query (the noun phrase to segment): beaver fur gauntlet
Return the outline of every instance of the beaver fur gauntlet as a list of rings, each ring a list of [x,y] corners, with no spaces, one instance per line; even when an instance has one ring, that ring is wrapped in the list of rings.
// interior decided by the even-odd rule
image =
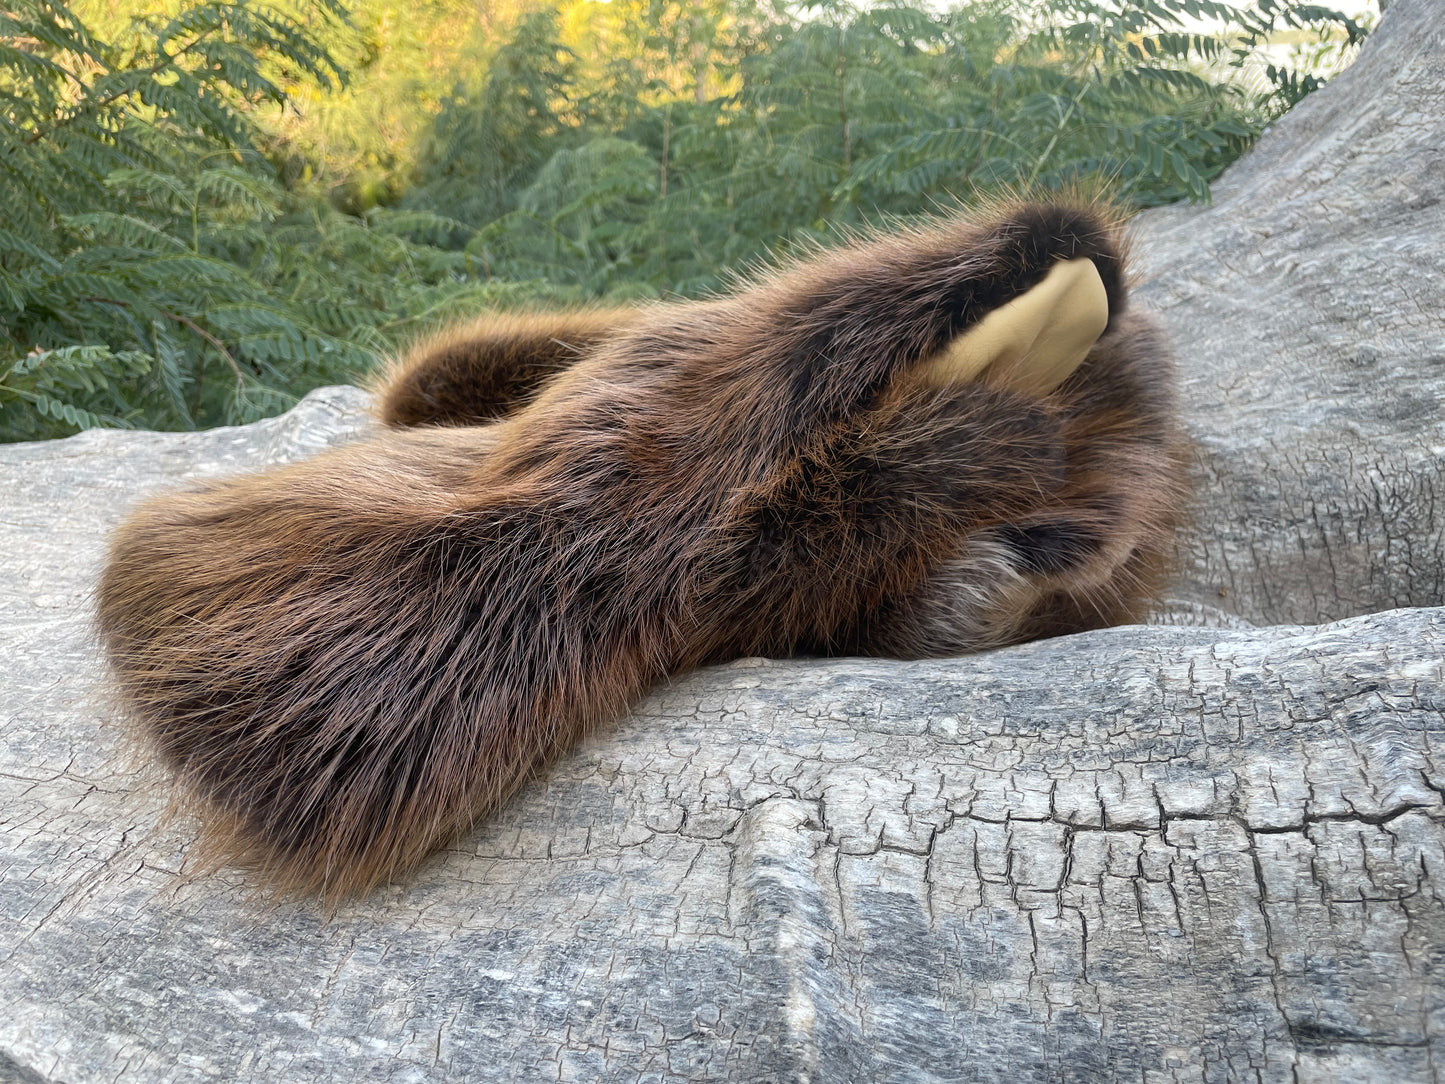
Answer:
[[[428,340],[395,366],[380,394],[384,434],[283,469],[202,484],[143,503],[116,534],[99,591],[99,625],[123,702],[201,820],[203,854],[252,866],[264,885],[338,899],[397,877],[489,811],[586,728],[614,718],[661,676],[737,656],[853,653],[908,657],[952,654],[1133,619],[1157,586],[1186,490],[1171,360],[1155,323],[1128,310],[1119,221],[1101,208],[1023,204],[851,244],[766,276],[725,298],[627,310],[485,319]]]

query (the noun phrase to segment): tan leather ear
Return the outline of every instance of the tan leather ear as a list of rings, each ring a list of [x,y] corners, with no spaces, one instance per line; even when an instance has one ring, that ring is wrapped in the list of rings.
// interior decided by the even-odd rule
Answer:
[[[988,314],[923,365],[919,373],[928,384],[951,384],[975,380],[1033,396],[1047,395],[1079,366],[1107,325],[1109,313],[1107,294],[1093,260],[1084,258],[1058,262],[1036,286]]]

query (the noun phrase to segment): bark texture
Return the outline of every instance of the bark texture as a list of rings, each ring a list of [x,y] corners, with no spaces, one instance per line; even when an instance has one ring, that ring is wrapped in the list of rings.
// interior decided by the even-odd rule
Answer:
[[[1204,501],[1184,554],[1182,598],[1255,623],[1324,621],[1399,606],[1445,603],[1445,46],[1445,5],[1439,0],[1397,0],[1350,69],[1290,113],[1215,185],[1212,207],[1175,206],[1138,219],[1143,284],[1136,296],[1163,312],[1181,354],[1186,415],[1200,444]]]
[[[9,661],[0,790],[0,1081],[715,1080],[770,1081],[1439,1080],[1445,1044],[1445,610],[1404,610],[1313,628],[1245,630],[1128,627],[948,662],[741,662],[681,679],[588,742],[415,880],[323,919],[309,903],[256,909],[243,876],[182,877],[188,830],[159,824],[164,802],[126,763],[123,742],[101,696],[87,600],[107,531],[141,492],[178,479],[307,454],[359,425],[360,394],[337,388],[270,423],[188,436],[94,432],[62,442],[1,448],[0,534],[11,560],[0,621],[0,651]]]

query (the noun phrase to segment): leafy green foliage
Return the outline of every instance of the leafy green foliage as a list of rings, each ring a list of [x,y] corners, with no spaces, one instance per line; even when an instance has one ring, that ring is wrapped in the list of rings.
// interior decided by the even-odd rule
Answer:
[[[429,140],[423,149],[420,168],[427,181],[408,193],[406,206],[434,209],[478,228],[512,210],[527,179],[545,164],[559,134],[575,126],[569,100],[574,90],[575,57],[558,37],[557,12],[545,9],[523,16],[511,39],[496,53],[483,80],[459,83],[443,103]]]
[[[735,84],[705,101],[679,92],[600,132],[595,125],[551,132],[554,159],[535,173],[517,209],[490,222],[471,245],[485,249],[495,274],[577,284],[585,293],[695,293],[717,287],[731,267],[803,241],[828,240],[841,228],[926,212],[997,193],[1075,188],[1103,190],[1137,207],[1208,196],[1208,183],[1290,104],[1319,84],[1315,74],[1257,60],[1278,30],[1301,28],[1354,45],[1364,34],[1357,22],[1322,7],[1261,0],[1244,10],[1210,0],[976,0],[944,13],[907,3],[859,8],[840,2],[816,3],[805,21],[778,20],[739,64]],[[587,176],[571,167],[591,144],[610,155]],[[607,229],[579,225],[578,207],[607,209]],[[619,173],[617,138],[628,139],[626,170]],[[1263,85],[1251,87],[1245,75],[1251,65],[1263,70]],[[1203,32],[1199,19],[1215,20],[1216,30]]]
[[[10,439],[45,437],[97,424],[186,428],[249,420],[286,409],[304,389],[364,372],[399,329],[445,311],[461,295],[475,295],[474,306],[497,292],[472,279],[467,255],[410,239],[422,234],[450,236],[459,225],[429,214],[384,212],[360,220],[284,189],[260,147],[259,110],[287,100],[273,72],[334,86],[343,75],[310,31],[278,11],[230,3],[194,3],[172,18],[142,18],[122,40],[98,40],[64,5],[30,2],[0,16],[0,155],[13,197],[0,206],[0,434]],[[341,9],[325,5],[315,10],[339,21]]]
[[[416,331],[489,306],[706,293],[741,264],[872,221],[923,213],[988,194],[1071,185],[1106,189],[1137,206],[1208,195],[1208,184],[1270,121],[1319,84],[1323,65],[1360,40],[1361,26],[1326,8],[1284,0],[1256,0],[1244,10],[1210,0],[971,0],[945,12],[910,1],[861,8],[836,0],[796,10],[757,0],[614,0],[610,5],[541,6],[518,15],[504,38],[468,47],[448,94],[431,89],[417,99],[437,104],[421,143],[352,157],[355,173],[338,181],[335,163],[305,141],[300,102],[326,102],[354,68],[377,68],[378,19],[348,17],[335,0],[285,7],[249,0],[170,0],[100,34],[59,1],[23,0],[0,13],[0,159],[8,197],[0,206],[0,440],[50,437],[97,425],[187,428],[248,420],[285,409],[310,386],[354,377]],[[456,3],[432,0],[417,9],[456,25]],[[1303,41],[1300,64],[1279,57],[1280,32]]]

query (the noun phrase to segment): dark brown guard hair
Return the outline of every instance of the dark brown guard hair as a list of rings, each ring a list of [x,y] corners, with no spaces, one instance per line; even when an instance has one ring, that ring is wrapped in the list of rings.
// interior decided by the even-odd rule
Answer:
[[[744,655],[867,653],[906,657],[955,653],[1136,618],[1159,581],[1185,491],[1170,355],[1152,321],[1127,310],[1119,221],[1099,207],[1025,204],[850,245],[766,276],[724,300],[471,325],[413,353],[380,396],[388,433],[287,468],[202,485],[145,502],[117,532],[99,590],[99,623],[127,709],[162,755],[203,826],[203,854],[250,865],[265,885],[339,899],[395,878],[490,811],[587,727],[611,720],[664,674]],[[961,332],[1040,281],[1059,259],[1092,259],[1108,294],[1110,324],[1082,365],[1049,396],[1030,399],[996,379],[936,387],[918,378],[921,366]]]
[[[603,339],[613,337],[640,316],[637,310],[578,310],[569,312],[517,313],[482,317],[451,326],[418,342],[398,361],[382,370],[376,385],[379,418],[389,426],[450,425],[460,426],[486,424],[521,408],[552,377],[576,363]]]

